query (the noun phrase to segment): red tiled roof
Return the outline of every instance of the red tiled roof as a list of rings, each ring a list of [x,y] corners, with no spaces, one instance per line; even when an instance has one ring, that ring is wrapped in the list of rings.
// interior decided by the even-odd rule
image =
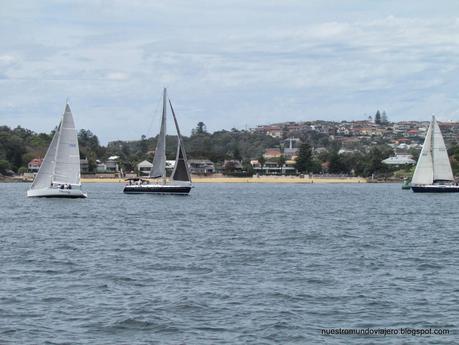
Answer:
[[[43,160],[44,159],[39,158],[35,158],[33,159],[28,163],[29,165],[40,166],[42,164]]]

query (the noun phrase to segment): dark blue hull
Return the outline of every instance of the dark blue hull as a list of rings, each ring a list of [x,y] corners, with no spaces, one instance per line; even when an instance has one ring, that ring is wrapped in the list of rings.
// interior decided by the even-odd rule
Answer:
[[[432,185],[428,186],[411,186],[411,189],[416,193],[455,193],[459,192],[459,186],[437,186]]]
[[[191,189],[191,186],[125,186],[123,192],[129,194],[142,194],[146,193],[153,194],[161,194],[184,195],[188,195]]]

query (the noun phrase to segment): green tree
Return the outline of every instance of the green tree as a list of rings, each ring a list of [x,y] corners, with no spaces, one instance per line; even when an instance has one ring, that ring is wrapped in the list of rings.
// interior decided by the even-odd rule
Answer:
[[[280,167],[284,166],[286,162],[286,159],[284,155],[281,155],[278,159],[278,163]]]
[[[375,115],[375,124],[381,124],[381,115],[379,110],[378,109]]]
[[[300,146],[298,155],[296,159],[295,168],[301,173],[307,173],[312,171],[313,169],[313,163],[312,150],[311,146],[307,143],[304,143]]]
[[[0,160],[0,174],[6,174],[7,170],[11,169],[10,168],[10,165],[8,161],[4,160]]]
[[[266,162],[266,160],[264,156],[262,155],[260,155],[258,159],[257,159],[261,167],[262,168],[263,168]]]
[[[388,123],[388,119],[387,115],[385,111],[383,111],[381,115],[381,122],[382,124],[386,124]]]
[[[198,123],[195,129],[192,130],[192,135],[197,135],[205,133],[207,133],[207,129],[205,123],[203,122],[198,122]]]

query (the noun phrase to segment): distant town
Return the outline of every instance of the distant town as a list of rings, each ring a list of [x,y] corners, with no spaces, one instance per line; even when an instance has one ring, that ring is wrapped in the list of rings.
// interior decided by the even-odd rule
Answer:
[[[190,137],[184,137],[192,174],[209,176],[216,174],[244,177],[258,175],[288,175],[311,174],[374,177],[398,177],[412,173],[429,125],[427,121],[412,121],[390,122],[385,112],[376,111],[375,115],[359,121],[320,121],[284,122],[268,124],[261,124],[248,130],[223,130],[212,133],[207,132],[205,123],[199,122]],[[100,145],[96,135],[89,130],[80,130],[79,137],[82,176],[107,177],[148,176],[151,168],[157,139],[143,136],[138,140],[110,142],[106,147]],[[13,129],[3,126],[0,130],[2,140],[0,144],[0,173],[4,175],[16,174],[30,176],[38,171],[52,134],[36,133],[19,127]],[[454,171],[459,173],[459,122],[440,122],[440,126],[448,148]],[[168,138],[167,153],[167,170],[173,170],[176,145],[172,135]]]

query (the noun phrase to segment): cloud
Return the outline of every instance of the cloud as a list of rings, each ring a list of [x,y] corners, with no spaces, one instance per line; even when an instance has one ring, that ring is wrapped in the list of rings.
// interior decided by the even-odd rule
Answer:
[[[151,121],[162,87],[167,86],[179,114],[183,131],[188,133],[197,121],[204,121],[210,130],[235,127],[242,128],[272,121],[319,119],[337,120],[362,118],[378,109],[385,109],[392,120],[430,116],[430,109],[435,109],[446,117],[458,119],[457,76],[459,51],[459,36],[452,34],[459,29],[459,20],[455,15],[456,2],[445,2],[442,7],[409,1],[402,2],[385,1],[369,4],[359,1],[260,1],[246,2],[220,1],[216,3],[202,0],[191,3],[186,1],[74,1],[46,0],[32,3],[6,3],[0,15],[0,27],[4,33],[0,50],[0,91],[12,106],[0,106],[0,122],[13,126],[18,125],[46,131],[55,126],[55,118],[67,96],[71,97],[78,125],[90,128],[103,140],[127,139],[144,134],[145,125]],[[133,119],[128,133],[125,124]]]

